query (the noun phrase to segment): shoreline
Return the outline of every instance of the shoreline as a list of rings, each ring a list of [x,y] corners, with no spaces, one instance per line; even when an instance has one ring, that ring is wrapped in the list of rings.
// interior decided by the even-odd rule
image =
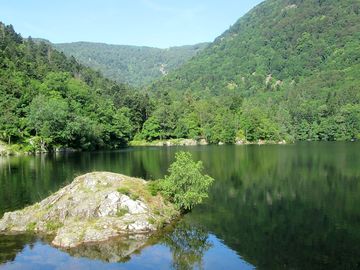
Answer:
[[[53,154],[64,153],[87,152],[110,151],[115,151],[128,148],[135,147],[168,147],[185,146],[189,147],[194,146],[201,146],[216,145],[220,146],[227,145],[239,146],[254,145],[285,145],[294,144],[301,141],[268,141],[264,140],[254,141],[242,141],[240,140],[233,143],[224,143],[220,142],[216,144],[211,144],[207,142],[203,139],[198,141],[191,139],[171,139],[167,140],[157,140],[149,142],[145,141],[130,141],[127,146],[117,149],[109,149],[85,150],[69,148],[58,148],[51,151],[41,150],[33,152],[19,150],[19,145],[12,145],[10,146],[0,141],[0,157],[20,156],[33,155]],[[325,142],[323,141],[309,141],[312,142]],[[340,141],[343,142],[353,142],[351,141]]]
[[[277,145],[290,144],[284,140],[279,142],[273,141],[265,141],[261,140],[253,142],[249,141],[243,141],[239,140],[233,143],[224,143],[220,142],[216,144],[209,143],[204,139],[197,140],[191,139],[171,139],[167,140],[157,140],[149,142],[144,140],[138,141],[130,141],[127,146],[124,146],[124,148],[135,147],[163,147],[186,146],[191,146],[224,145]],[[85,150],[62,147],[64,148],[57,148],[54,150],[44,150],[44,149],[32,152],[21,150],[21,146],[17,144],[9,145],[5,143],[0,141],[0,157],[18,156],[29,155],[39,155],[53,153],[66,153],[83,152]],[[109,149],[97,149],[99,150],[88,151],[90,152],[94,152],[98,151],[109,150]],[[115,151],[120,149],[111,149],[111,150]]]
[[[171,139],[167,140],[157,140],[149,142],[144,140],[138,141],[133,141],[129,142],[128,146],[131,147],[138,147],[151,146],[162,147],[185,146],[195,146],[218,145],[272,145],[270,144],[282,145],[291,143],[293,142],[288,142],[284,140],[278,141],[270,141],[262,140],[251,142],[252,141],[237,140],[236,142],[232,143],[224,143],[220,142],[216,144],[212,144],[208,143],[205,139],[198,140],[190,139]]]
[[[21,149],[21,145],[19,144],[15,144],[9,145],[1,141],[0,142],[0,157],[18,156],[29,155],[38,155],[52,153],[64,153],[81,152],[81,150],[79,149],[67,148],[65,147],[61,148],[57,148],[54,150],[45,150],[45,149],[34,151],[35,152],[30,151],[26,151]]]

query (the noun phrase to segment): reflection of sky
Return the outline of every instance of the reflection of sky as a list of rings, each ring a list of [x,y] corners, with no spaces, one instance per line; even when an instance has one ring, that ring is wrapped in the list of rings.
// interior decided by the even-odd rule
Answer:
[[[101,261],[84,258],[75,258],[66,253],[41,242],[37,242],[31,247],[28,245],[18,254],[13,262],[9,262],[0,266],[0,270],[85,270],[94,270],[103,269],[107,270],[118,269],[160,269],[158,270],[171,268],[172,262],[172,255],[170,249],[164,245],[159,244],[145,248],[137,255],[132,255],[131,260],[125,263],[106,263]],[[255,269],[243,260],[233,251],[226,246],[213,235],[209,235],[209,241],[213,246],[204,254],[203,261],[204,269]]]
[[[206,269],[240,269],[242,270],[255,269],[255,267],[249,264],[238,256],[234,251],[229,248],[213,235],[209,235],[208,241],[214,246],[206,252],[203,259],[204,267]]]

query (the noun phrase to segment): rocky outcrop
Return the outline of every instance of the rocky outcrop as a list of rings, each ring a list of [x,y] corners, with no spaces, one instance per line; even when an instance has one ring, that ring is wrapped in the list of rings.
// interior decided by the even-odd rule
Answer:
[[[191,146],[204,145],[208,145],[208,142],[204,139],[197,140],[191,139],[170,139],[168,140],[156,140],[151,142],[143,141],[132,141],[128,144],[131,146],[160,146],[158,147],[167,146],[169,147],[174,146]]]
[[[277,141],[259,140],[257,141],[248,141],[243,139],[239,139],[237,138],[235,142],[235,145],[261,145],[276,144],[283,145],[288,143],[285,140]]]
[[[9,146],[4,143],[0,141],[0,156],[8,156],[13,154],[13,152],[10,148]]]
[[[53,245],[64,248],[76,247],[84,243],[104,241],[116,236],[143,234],[153,232],[180,214],[171,203],[165,201],[161,195],[152,196],[147,187],[147,182],[141,179],[133,178],[118,174],[103,172],[95,172],[78,177],[70,184],[39,203],[18,211],[6,213],[0,221],[0,232],[23,232],[30,231],[38,233],[54,234]]]

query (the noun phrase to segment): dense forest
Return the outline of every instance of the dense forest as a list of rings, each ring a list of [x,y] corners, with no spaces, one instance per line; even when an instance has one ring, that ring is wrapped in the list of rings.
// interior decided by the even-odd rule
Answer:
[[[54,50],[48,43],[35,43],[31,38],[25,39],[15,32],[11,25],[0,24],[0,140],[21,145],[28,151],[40,150],[49,150],[62,147],[67,147],[87,149],[108,148],[116,148],[126,144],[134,132],[140,129],[145,120],[146,110],[150,107],[147,103],[148,98],[124,84],[119,84],[103,78],[100,74],[77,63],[74,58],[66,58],[64,54]]]
[[[236,134],[240,138],[251,140],[265,139],[278,140],[282,138],[294,140],[351,140],[359,137],[360,129],[360,30],[360,2],[356,0],[345,0],[341,1],[329,0],[316,1],[312,0],[269,0],[262,3],[236,22],[232,27],[219,37],[208,47],[180,68],[152,85],[150,89],[160,96],[169,93],[175,97],[165,110],[160,105],[144,127],[165,122],[160,116],[166,111],[166,122],[171,117],[178,119],[178,123],[165,127],[170,136],[178,136],[176,129],[186,122],[182,136],[204,135],[212,141],[233,142]],[[172,116],[176,107],[186,110],[181,116]],[[188,106],[178,105],[179,95]]]
[[[82,42],[76,42],[72,43],[52,44],[55,48],[63,52],[68,56],[73,56],[81,63],[89,67],[99,71],[107,78],[123,83],[127,83],[136,87],[144,86],[160,78],[169,72],[179,67],[206,47],[208,43],[175,47],[164,49],[149,47],[145,47],[122,45],[112,45],[100,43]]]
[[[356,0],[337,1],[333,0],[268,0],[257,6],[212,43],[183,65],[157,81],[141,89],[107,79],[98,72],[78,63],[74,57],[68,57],[54,49],[52,44],[25,39],[18,35],[11,26],[0,25],[0,140],[21,145],[27,150],[48,149],[67,147],[86,149],[117,148],[126,145],[129,140],[148,141],[178,138],[205,139],[210,143],[233,143],[237,141],[324,140],[353,140],[360,139],[360,22],[360,3]],[[138,84],[143,84],[140,78]]]

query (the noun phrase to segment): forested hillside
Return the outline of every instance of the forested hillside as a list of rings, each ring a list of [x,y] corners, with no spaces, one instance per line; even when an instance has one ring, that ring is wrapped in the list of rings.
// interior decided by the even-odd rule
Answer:
[[[68,56],[73,56],[81,63],[96,70],[101,71],[105,77],[120,82],[125,82],[134,86],[144,86],[165,75],[169,72],[179,67],[206,47],[209,43],[203,43],[194,45],[174,47],[163,49],[148,47],[144,47],[121,45],[112,45],[100,43],[82,42],[53,44],[54,47],[63,52]]]
[[[104,78],[99,74],[81,65],[73,58],[66,58],[64,54],[55,50],[49,45],[45,43],[35,43],[31,38],[25,39],[15,32],[11,25],[7,26],[0,22],[0,140],[21,145],[26,151],[43,150],[49,150],[59,147],[69,147],[86,149],[109,148],[116,148],[126,144],[135,132],[141,128],[146,114],[148,98],[124,84],[117,84]]]
[[[182,138],[205,139],[211,143],[233,143],[237,140],[247,141],[314,140],[360,140],[360,2],[356,0],[267,0],[253,9],[207,47],[178,69],[171,72],[142,91],[106,79],[100,74],[76,62],[74,57],[69,58],[52,48],[50,44],[21,38],[10,26],[0,25],[0,140],[18,143],[32,149],[62,147],[70,147],[87,149],[116,148],[126,144],[130,139],[150,141],[160,139]],[[137,58],[129,52],[129,59]]]
[[[356,0],[267,0],[259,5],[238,21],[212,44],[180,68],[152,85],[149,89],[159,96],[174,96],[165,109],[159,105],[151,118],[145,124],[145,129],[155,123],[170,136],[177,136],[176,128],[185,124],[183,136],[204,135],[212,141],[234,142],[235,134],[240,138],[251,140],[265,139],[276,140],[283,138],[302,140],[351,140],[359,137],[360,125],[360,2]],[[182,105],[178,105],[179,97],[183,97]],[[176,119],[174,123],[168,123],[170,117]],[[172,108],[183,108],[180,113]]]

